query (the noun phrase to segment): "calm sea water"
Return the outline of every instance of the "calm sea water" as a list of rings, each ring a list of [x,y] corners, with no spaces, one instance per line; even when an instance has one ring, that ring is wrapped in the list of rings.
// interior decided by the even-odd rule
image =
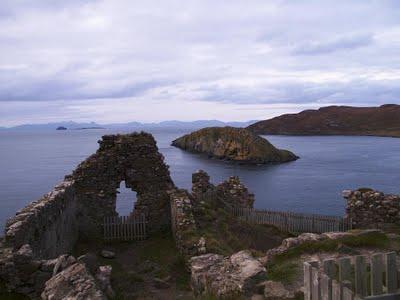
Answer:
[[[270,136],[266,137],[278,147],[289,149],[301,157],[298,161],[278,165],[260,166],[244,166],[216,160],[211,160],[202,156],[184,152],[179,149],[170,146],[171,141],[187,131],[153,130],[159,148],[165,157],[176,185],[183,188],[191,188],[191,174],[198,169],[204,169],[209,173],[213,182],[217,184],[231,175],[238,175],[256,196],[255,206],[259,208],[338,215],[343,215],[345,203],[341,196],[341,190],[362,187],[371,187],[389,193],[400,193],[400,139],[373,137],[302,137]],[[102,135],[116,132],[107,130],[72,130],[70,131],[33,131],[29,132],[9,131],[0,131],[0,230],[2,231],[6,219],[28,203],[39,198],[75,168],[77,164],[97,149],[97,142]],[[132,191],[128,191],[122,187],[117,203],[117,209],[122,214],[126,214],[132,209],[135,195]]]

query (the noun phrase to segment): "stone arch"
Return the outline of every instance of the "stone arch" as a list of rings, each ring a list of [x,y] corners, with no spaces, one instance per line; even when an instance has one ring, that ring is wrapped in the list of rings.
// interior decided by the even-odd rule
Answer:
[[[81,163],[71,176],[74,181],[77,200],[80,207],[80,231],[81,235],[100,233],[103,217],[116,214],[116,192],[121,181],[125,181],[127,187],[137,192],[137,200],[135,204],[135,210],[146,213],[149,231],[154,231],[170,224],[170,215],[169,194],[175,187],[169,173],[168,167],[164,162],[164,157],[158,151],[156,142],[151,134],[142,132],[124,135],[105,135],[99,142],[100,147],[97,152]]]

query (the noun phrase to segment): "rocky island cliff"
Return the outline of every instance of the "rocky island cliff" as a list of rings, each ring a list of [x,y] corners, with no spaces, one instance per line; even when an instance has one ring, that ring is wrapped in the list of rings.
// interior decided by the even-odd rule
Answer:
[[[230,127],[208,127],[183,136],[173,141],[171,145],[191,152],[207,154],[210,157],[252,164],[279,163],[292,161],[299,158],[290,151],[278,149],[265,139],[256,135],[245,129]]]
[[[263,121],[258,122],[246,128],[256,134],[298,135],[362,135],[379,136],[400,137],[400,105],[392,104],[387,104],[379,107],[363,107],[335,106],[323,107],[317,110],[306,110],[296,114],[287,114]]]

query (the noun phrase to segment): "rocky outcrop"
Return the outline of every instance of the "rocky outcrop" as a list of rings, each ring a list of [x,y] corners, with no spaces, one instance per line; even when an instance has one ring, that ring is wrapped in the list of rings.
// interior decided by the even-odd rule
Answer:
[[[90,259],[83,256],[77,259],[70,255],[65,254],[53,259],[46,260],[36,259],[29,244],[25,244],[16,251],[3,248],[0,258],[0,275],[7,289],[27,296],[34,299],[38,299],[40,295],[44,299],[60,300],[63,299],[106,299],[104,295],[110,298],[114,296],[110,281],[111,271],[111,266],[99,266],[95,263],[89,263]]]
[[[97,285],[93,276],[89,273],[84,264],[80,263],[75,263],[56,275],[46,282],[44,291],[42,292],[41,297],[44,300],[57,300],[66,299],[83,300],[85,299],[102,300],[108,299]]]
[[[286,150],[281,150],[276,148],[265,139],[256,135],[245,129],[230,127],[212,127],[202,129],[181,137],[173,141],[171,145],[191,152],[207,154],[210,157],[229,160],[244,163],[256,164],[275,163],[281,163],[296,160],[298,157],[291,152]]]
[[[343,195],[347,202],[346,212],[348,217],[351,218],[354,228],[381,228],[383,229],[388,226],[393,226],[393,224],[400,224],[400,195],[385,195],[384,193],[370,189],[360,189],[353,191],[348,190],[343,192]]]
[[[317,110],[306,110],[296,114],[287,114],[263,121],[257,122],[246,128],[256,134],[262,134],[269,135],[273,134],[284,135],[368,135],[383,136],[400,137],[400,105],[390,104],[377,107],[360,107],[334,106],[324,107]]]
[[[208,293],[219,298],[225,298],[234,299],[239,296],[248,296],[252,295],[257,284],[265,278],[266,274],[266,270],[260,262],[252,256],[250,252],[245,250],[234,254],[228,258],[217,254],[207,254],[191,258],[190,262],[191,278],[191,283],[193,291],[199,295]]]
[[[76,259],[74,257],[67,255],[62,255],[55,259],[45,260],[36,259],[29,244],[27,244],[20,247],[18,250],[14,251],[10,248],[2,248],[0,258],[0,278],[2,278],[5,284],[7,289],[14,291],[21,294],[27,295],[33,298],[37,297],[43,289],[46,281],[72,264],[76,263]]]

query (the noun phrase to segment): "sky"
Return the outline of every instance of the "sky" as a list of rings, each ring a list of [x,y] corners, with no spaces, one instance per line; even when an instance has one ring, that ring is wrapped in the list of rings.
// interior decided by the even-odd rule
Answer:
[[[148,0],[144,1],[126,0],[99,1],[81,0],[1,0],[0,11],[0,126],[10,126],[26,123],[42,123],[71,120],[110,123],[135,121],[152,122],[167,120],[180,120],[217,119],[225,121],[238,121],[266,119],[277,115],[330,105],[376,106],[386,103],[400,103],[400,1],[378,0],[326,1],[206,0]]]

